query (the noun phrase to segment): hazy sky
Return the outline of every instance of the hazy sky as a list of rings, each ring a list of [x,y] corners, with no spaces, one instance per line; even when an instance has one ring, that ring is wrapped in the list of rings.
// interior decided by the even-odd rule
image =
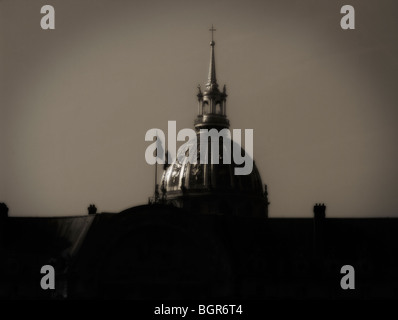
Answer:
[[[86,215],[88,205],[94,202],[100,211],[118,212],[132,206],[146,203],[153,190],[154,167],[146,164],[144,154],[149,143],[144,141],[146,130],[157,127],[166,130],[168,120],[177,120],[177,130],[192,127],[197,110],[196,87],[207,80],[209,57],[210,25],[214,23],[217,78],[220,85],[226,84],[228,92],[227,113],[233,129],[254,128],[254,157],[264,183],[268,183],[271,217],[311,216],[313,203],[325,202],[328,217],[398,216],[398,124],[398,3],[394,1],[202,1],[113,1],[1,0],[0,5],[1,102],[0,125],[0,202],[7,202],[12,216],[53,215]],[[345,4],[353,5],[356,11],[356,30],[340,29],[340,8]],[[42,30],[40,9],[45,3],[55,6],[55,30]]]

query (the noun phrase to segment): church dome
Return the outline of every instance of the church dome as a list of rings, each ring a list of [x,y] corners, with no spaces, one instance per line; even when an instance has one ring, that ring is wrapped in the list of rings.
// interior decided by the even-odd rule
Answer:
[[[242,156],[246,152],[235,142],[227,138],[227,143],[223,143],[221,138],[219,144],[219,164],[211,164],[211,148],[209,142],[209,151],[206,163],[200,164],[200,138],[186,143],[187,147],[196,147],[197,153],[197,163],[190,163],[189,159],[181,150],[177,155],[177,159],[170,165],[165,170],[162,177],[161,186],[162,193],[168,202],[176,206],[188,209],[192,212],[208,214],[219,214],[240,215],[266,217],[268,205],[267,191],[263,189],[262,181],[256,165],[252,162],[253,166],[251,172],[247,175],[239,175],[235,174],[235,168],[243,167],[244,163],[240,165],[235,163],[232,154],[233,147],[241,150]],[[223,159],[227,152],[231,155],[231,164],[224,164]],[[182,159],[181,163],[178,159]]]
[[[180,151],[173,163],[167,167],[163,174],[161,185],[168,195],[184,190],[186,192],[212,192],[228,194],[233,194],[238,193],[242,194],[259,195],[263,195],[263,187],[260,175],[254,163],[250,174],[246,175],[239,175],[235,174],[235,168],[243,167],[245,164],[239,165],[234,162],[232,152],[233,148],[237,148],[241,150],[241,155],[245,154],[244,149],[240,147],[237,143],[229,139],[224,144],[220,138],[219,147],[219,164],[211,164],[211,147],[209,142],[209,150],[206,163],[200,164],[200,139],[189,141],[186,145],[189,147],[196,143],[197,157],[197,164],[190,163],[189,159]],[[223,161],[225,153],[230,153],[231,164],[224,164]],[[182,163],[177,159],[183,159]]]
[[[230,134],[225,135],[222,131],[229,129],[230,124],[226,114],[227,106],[227,98],[226,85],[220,92],[216,78],[215,59],[214,51],[215,43],[212,35],[212,41],[210,45],[210,61],[208,77],[204,92],[198,85],[198,112],[194,124],[196,132],[196,139],[191,140],[183,145],[187,148],[182,148],[173,163],[165,166],[160,187],[161,195],[156,185],[155,200],[186,209],[191,213],[208,214],[239,215],[258,217],[268,217],[268,203],[267,188],[263,189],[261,178],[253,159],[249,158],[239,144],[230,139]],[[212,146],[207,135],[201,136],[202,130],[215,130],[219,133],[218,147],[219,151],[212,152]],[[200,154],[204,142],[208,144],[205,154]],[[239,157],[239,150],[241,161],[234,161],[234,154]],[[244,168],[246,172],[238,172]],[[209,31],[216,31],[213,27]],[[189,156],[189,149],[193,154]],[[212,156],[218,154],[218,164],[217,157]]]

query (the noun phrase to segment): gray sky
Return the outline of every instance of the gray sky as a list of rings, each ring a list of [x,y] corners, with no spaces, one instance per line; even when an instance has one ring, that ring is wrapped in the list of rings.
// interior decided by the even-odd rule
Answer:
[[[311,216],[314,202],[327,203],[327,216],[335,217],[398,216],[398,152],[397,148],[398,90],[398,3],[394,1],[235,1],[114,1],[1,0],[0,5],[1,102],[0,127],[0,201],[6,202],[13,216],[86,214],[89,203],[95,203],[100,211],[117,212],[132,206],[145,203],[153,191],[153,167],[146,164],[144,154],[149,143],[144,141],[146,130],[157,127],[166,131],[168,120],[177,120],[177,130],[192,127],[197,108],[196,87],[207,80],[209,57],[210,25],[215,25],[217,79],[220,85],[226,83],[228,91],[227,114],[234,129],[254,128],[254,157],[264,183],[269,184],[270,217]],[[340,27],[340,8],[345,4],[353,5],[356,11],[356,30],[343,31]],[[40,8],[47,3],[56,7],[55,30],[42,30]]]

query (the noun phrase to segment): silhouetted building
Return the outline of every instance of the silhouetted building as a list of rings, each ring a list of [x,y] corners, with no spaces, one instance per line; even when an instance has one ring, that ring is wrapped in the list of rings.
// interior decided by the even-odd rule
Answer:
[[[52,218],[19,218],[9,217],[1,220],[2,241],[0,252],[2,259],[0,278],[0,298],[225,298],[398,298],[397,260],[398,240],[398,219],[363,219],[311,218],[263,218],[235,216],[194,214],[172,206],[154,204],[135,207],[116,214],[107,213],[76,217]],[[56,273],[56,290],[42,290],[40,286],[40,268],[48,264],[54,266]],[[352,265],[355,269],[355,290],[343,290],[340,286],[342,265]]]
[[[118,213],[97,213],[96,205],[89,205],[87,217],[25,218],[9,217],[7,205],[0,203],[0,298],[189,298],[398,298],[398,258],[398,219],[346,219],[326,218],[326,207],[323,203],[314,205],[314,218],[268,218],[268,193],[255,166],[251,174],[244,176],[234,175],[235,164],[195,164],[174,162],[164,167],[160,195],[158,190],[151,204],[134,207]],[[205,90],[198,93],[198,114],[194,124],[197,131],[204,128],[221,130],[230,126],[226,114],[226,89],[219,91],[215,72],[214,43],[212,39],[209,75]],[[40,285],[42,265],[52,265],[55,269],[55,290],[43,290]],[[355,269],[355,290],[342,290],[340,268],[345,265],[352,265]]]

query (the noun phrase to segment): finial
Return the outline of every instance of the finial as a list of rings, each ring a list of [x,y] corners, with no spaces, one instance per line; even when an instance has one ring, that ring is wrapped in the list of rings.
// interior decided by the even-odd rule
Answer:
[[[203,94],[201,90],[201,86],[199,85],[197,86],[198,90],[197,97],[198,97],[198,101],[202,101],[203,95]]]

